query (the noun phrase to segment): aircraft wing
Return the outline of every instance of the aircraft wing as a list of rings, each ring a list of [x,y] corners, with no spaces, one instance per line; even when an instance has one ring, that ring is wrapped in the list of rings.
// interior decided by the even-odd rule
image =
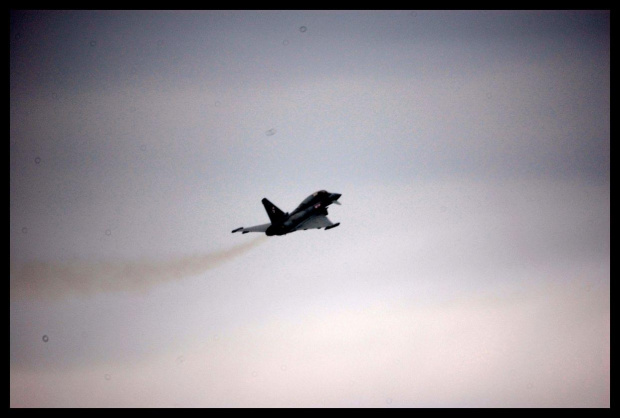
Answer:
[[[232,231],[233,233],[241,231],[244,234],[250,232],[265,232],[270,225],[272,224],[268,223],[267,224],[263,224],[250,227],[246,228],[241,227],[236,229]]]
[[[297,226],[296,230],[314,229],[327,228],[334,226],[334,224],[325,216],[321,215],[319,216],[315,216],[310,218]]]

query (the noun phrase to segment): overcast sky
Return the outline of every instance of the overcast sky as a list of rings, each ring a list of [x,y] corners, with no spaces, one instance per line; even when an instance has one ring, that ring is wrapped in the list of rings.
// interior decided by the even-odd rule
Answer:
[[[610,407],[610,12],[288,11],[120,11],[10,12],[10,402],[12,407],[488,407]],[[260,201],[264,196],[287,212],[319,188],[342,194],[341,205],[330,207],[329,219],[342,225],[329,231],[313,230],[277,237],[231,234],[232,229],[269,222]]]

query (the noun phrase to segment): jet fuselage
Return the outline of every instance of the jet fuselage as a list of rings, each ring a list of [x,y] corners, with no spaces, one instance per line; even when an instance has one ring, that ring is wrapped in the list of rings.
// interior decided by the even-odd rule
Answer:
[[[285,213],[277,207],[266,198],[262,199],[262,203],[270,219],[271,223],[245,228],[241,227],[231,231],[234,233],[240,231],[244,234],[250,232],[265,232],[267,236],[283,235],[300,230],[324,228],[326,230],[337,227],[339,223],[333,224],[327,217],[327,207],[333,203],[340,204],[338,201],[342,194],[326,192],[324,189],[316,192],[304,199],[296,209],[290,213]]]
[[[330,193],[322,190],[309,196],[292,212],[288,214],[279,222],[272,222],[271,226],[267,228],[266,235],[270,236],[277,235],[283,235],[297,230],[298,226],[314,216],[328,216],[327,207],[338,200],[342,194]],[[266,199],[262,199],[269,214],[270,208],[265,203]]]

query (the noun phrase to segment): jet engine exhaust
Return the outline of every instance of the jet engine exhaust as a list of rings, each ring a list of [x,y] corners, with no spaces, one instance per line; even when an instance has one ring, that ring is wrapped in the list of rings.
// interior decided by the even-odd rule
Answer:
[[[160,284],[169,283],[200,274],[243,255],[266,241],[266,236],[260,236],[252,240],[223,251],[155,261],[147,260],[113,262],[109,261],[79,261],[62,263],[44,262],[33,262],[21,265],[11,266],[10,300],[51,299],[55,300],[73,296],[91,296],[102,293],[113,292],[123,292],[146,293]]]

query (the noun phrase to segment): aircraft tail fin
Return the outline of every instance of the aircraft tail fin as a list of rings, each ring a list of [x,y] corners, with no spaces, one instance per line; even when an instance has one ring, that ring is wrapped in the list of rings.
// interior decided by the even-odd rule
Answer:
[[[282,222],[286,218],[286,214],[267,199],[263,197],[262,202],[272,224],[277,224]]]

